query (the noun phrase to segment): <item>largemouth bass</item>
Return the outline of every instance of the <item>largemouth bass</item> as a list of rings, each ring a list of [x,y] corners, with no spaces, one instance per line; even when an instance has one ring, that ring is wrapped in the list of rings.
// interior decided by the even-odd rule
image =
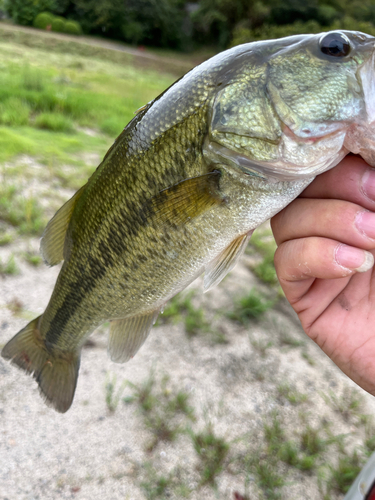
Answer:
[[[41,241],[41,252],[49,266],[64,261],[48,306],[43,314],[31,322],[5,345],[1,355],[34,376],[47,403],[60,412],[67,412],[73,400],[79,368],[81,348],[88,335],[104,321],[111,320],[108,350],[112,360],[123,363],[133,356],[144,342],[159,312],[167,301],[204,272],[204,286],[206,290],[220,282],[241,255],[253,230],[288,204],[319,174],[336,165],[349,151],[360,154],[375,167],[375,38],[359,32],[342,31],[245,44],[223,52],[197,67],[140,110],[116,140],[91,178],[55,215],[47,226]]]

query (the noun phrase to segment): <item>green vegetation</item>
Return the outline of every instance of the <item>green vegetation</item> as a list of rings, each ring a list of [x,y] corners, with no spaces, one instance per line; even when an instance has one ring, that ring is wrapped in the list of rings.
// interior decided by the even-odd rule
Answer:
[[[128,384],[133,390],[133,394],[123,399],[126,404],[137,403],[143,417],[145,424],[152,434],[152,439],[147,446],[147,450],[151,451],[157,446],[160,441],[174,441],[179,433],[184,432],[186,428],[181,425],[181,417],[185,417],[191,421],[195,420],[194,410],[189,404],[189,395],[184,391],[178,391],[171,386],[169,376],[165,375],[160,380],[156,379],[154,372],[152,370],[150,375],[142,384],[138,385],[128,382]]]
[[[363,405],[363,398],[357,389],[346,386],[343,391],[342,394],[338,395],[332,391],[329,392],[329,394],[321,394],[326,403],[334,409],[338,413],[347,421],[359,416]]]
[[[282,400],[286,400],[290,403],[294,405],[298,405],[302,403],[307,401],[308,398],[306,394],[301,393],[297,390],[287,383],[284,383],[277,386],[277,390],[279,395]]]
[[[228,46],[255,40],[279,37],[302,33],[313,33],[335,29],[351,29],[375,34],[375,8],[372,0],[365,0],[361,2],[346,0],[307,0],[300,2],[293,0],[200,0],[193,5],[187,0],[128,0],[124,2],[120,0],[103,0],[99,2],[92,0],[4,0],[4,11],[17,23],[45,29],[51,26],[53,30],[75,34],[81,34],[81,27],[85,33],[108,37],[136,45],[140,44],[186,51],[202,46],[211,46],[222,49]]]
[[[114,413],[116,410],[122,396],[124,390],[127,384],[126,380],[121,383],[119,387],[117,387],[117,379],[116,375],[111,375],[107,372],[107,379],[105,385],[105,399],[107,408],[110,413]]]
[[[225,335],[219,331],[211,327],[210,323],[207,321],[203,307],[195,307],[192,302],[194,295],[194,291],[188,292],[181,292],[171,299],[167,304],[163,312],[159,317],[156,325],[171,323],[175,324],[180,322],[184,322],[184,327],[189,338],[201,334],[209,334],[209,338],[215,343],[221,344],[227,342]]]
[[[75,190],[82,186],[98,164],[115,137],[134,116],[134,111],[154,97],[171,83],[172,79],[162,75],[155,76],[147,71],[138,71],[132,67],[79,57],[68,53],[58,57],[53,51],[31,49],[8,43],[0,44],[3,53],[0,80],[0,162],[7,165],[0,167],[0,222],[4,223],[0,245],[10,243],[16,234],[40,236],[49,218],[67,197],[56,199],[56,189],[62,187]],[[47,214],[40,200],[52,202]],[[23,155],[27,156],[27,160],[23,160]],[[91,158],[87,162],[86,154]]]
[[[272,231],[268,228],[261,227],[254,232],[251,238],[247,250],[247,254],[254,250],[261,256],[261,262],[254,264],[251,268],[257,277],[265,283],[269,284],[273,284],[277,283],[277,277],[273,261],[274,259],[274,254],[277,247],[272,234]]]
[[[7,261],[8,262],[4,263],[0,260],[0,275],[16,275],[20,272],[15,260],[14,255],[11,255]]]
[[[194,448],[200,460],[200,464],[199,469],[201,477],[201,485],[208,483],[214,484],[216,476],[222,471],[230,448],[228,443],[222,438],[215,435],[212,426],[208,425],[206,429],[202,432],[195,434],[191,431],[190,433]]]
[[[251,319],[257,319],[261,317],[266,311],[272,307],[274,303],[272,300],[268,300],[262,293],[253,288],[248,295],[237,300],[234,305],[234,310],[226,315],[230,318],[237,321],[246,326]]]

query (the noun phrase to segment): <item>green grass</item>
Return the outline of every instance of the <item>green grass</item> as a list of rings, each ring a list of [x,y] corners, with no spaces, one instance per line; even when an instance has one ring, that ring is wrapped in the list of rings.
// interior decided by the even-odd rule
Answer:
[[[363,404],[363,398],[357,389],[346,386],[340,395],[337,394],[331,391],[327,394],[322,394],[322,396],[325,401],[332,409],[338,413],[347,421],[360,416]]]
[[[207,319],[203,307],[195,307],[192,302],[194,295],[194,290],[186,293],[179,293],[168,302],[163,312],[159,317],[156,326],[169,323],[175,324],[180,322],[184,323],[185,330],[188,337],[192,337],[202,334],[208,334],[213,343],[218,344],[223,344],[228,342],[224,334],[211,326]]]
[[[12,276],[19,274],[20,271],[17,265],[14,256],[15,255],[11,255],[7,261],[3,263],[1,259],[0,262],[0,275],[14,275]]]
[[[31,196],[27,197],[22,195],[16,185],[3,182],[0,186],[0,220],[1,220],[17,228],[21,234],[36,235],[40,235],[45,227],[46,221],[43,215],[43,210],[36,198]]]
[[[107,408],[110,413],[114,413],[116,410],[120,401],[128,381],[125,380],[118,384],[116,375],[110,375],[108,372],[107,374],[105,386],[105,399]]]
[[[237,321],[244,325],[248,325],[250,320],[258,319],[269,309],[274,305],[274,301],[268,299],[260,292],[253,288],[246,296],[239,299],[235,301],[234,307],[233,311],[227,314],[229,318]]]
[[[165,375],[160,379],[157,378],[152,370],[145,381],[138,385],[128,382],[133,391],[131,395],[124,398],[123,401],[127,404],[136,403],[140,409],[144,422],[146,426],[152,434],[152,438],[146,447],[148,451],[152,451],[160,441],[174,441],[178,435],[187,428],[181,423],[186,420],[195,421],[194,409],[189,405],[189,394],[184,391],[178,390],[171,384],[169,376]]]
[[[306,394],[301,393],[289,384],[287,383],[282,383],[277,386],[277,389],[279,396],[282,400],[286,400],[290,403],[294,405],[298,405],[307,401],[308,397]]]
[[[273,261],[275,251],[277,247],[272,235],[272,230],[261,227],[256,230],[252,236],[246,253],[251,253],[253,248],[261,257],[261,262],[254,264],[251,268],[252,270],[259,279],[265,283],[269,284],[273,284],[277,283],[277,277]]]
[[[229,452],[230,446],[223,438],[216,436],[211,425],[208,425],[206,429],[203,432],[197,433],[190,432],[191,437],[194,448],[200,460],[199,470],[201,478],[200,484],[203,485],[208,483],[213,484],[215,483],[215,478],[220,474],[224,467],[227,456]]]

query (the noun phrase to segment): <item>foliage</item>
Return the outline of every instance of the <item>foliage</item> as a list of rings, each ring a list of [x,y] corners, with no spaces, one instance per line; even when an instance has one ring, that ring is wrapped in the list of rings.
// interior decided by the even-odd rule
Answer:
[[[48,12],[42,12],[37,15],[34,19],[33,24],[34,27],[40,29],[45,29],[52,24],[52,21],[54,16]]]
[[[42,12],[48,11],[53,12],[56,6],[56,0],[5,0],[4,5],[4,9],[7,14],[12,18],[15,23],[23,25],[31,25],[38,14]]]
[[[55,21],[56,31],[64,31],[72,34],[79,34],[76,30],[82,26],[84,32],[122,40],[135,45],[144,44],[186,50],[190,50],[198,45],[211,46],[222,49],[228,46],[255,40],[276,38],[301,33],[315,33],[332,29],[350,29],[373,33],[375,21],[375,3],[371,0],[306,0],[302,2],[297,0],[200,0],[195,3],[183,0],[84,0],[4,0],[6,13],[18,24],[31,25],[38,14],[46,11],[65,17],[63,30],[61,22]],[[35,21],[35,26],[44,29],[48,24],[44,21]],[[66,19],[80,24],[67,26]]]

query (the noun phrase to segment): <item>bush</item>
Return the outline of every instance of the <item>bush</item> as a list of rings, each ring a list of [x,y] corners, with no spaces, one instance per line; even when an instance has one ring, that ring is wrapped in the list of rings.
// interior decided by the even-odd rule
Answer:
[[[51,25],[51,30],[55,32],[61,32],[59,33],[65,32],[65,26],[66,24],[65,19],[61,17],[56,16],[54,17],[53,17]]]
[[[51,25],[54,17],[53,15],[47,12],[42,12],[36,16],[33,22],[33,26],[36,28],[46,30],[47,26]]]
[[[80,35],[82,34],[82,30],[80,25],[78,22],[74,21],[67,21],[65,24],[64,30],[65,32],[66,33],[74,35]]]
[[[53,11],[56,5],[55,0],[4,0],[4,9],[7,14],[11,17],[16,24],[27,25],[31,25],[38,14],[47,11]]]

